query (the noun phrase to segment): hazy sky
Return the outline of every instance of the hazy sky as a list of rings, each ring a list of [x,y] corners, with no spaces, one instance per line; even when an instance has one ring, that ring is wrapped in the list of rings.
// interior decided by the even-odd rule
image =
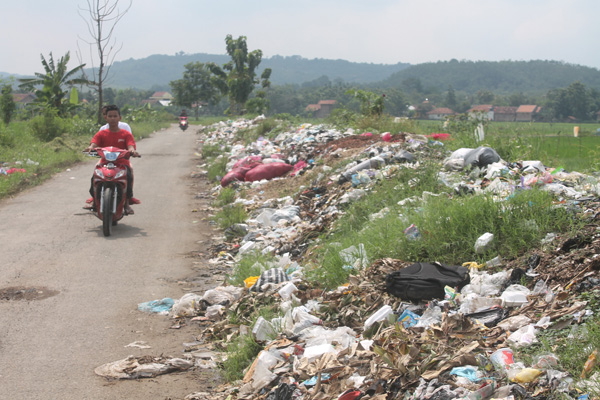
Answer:
[[[114,37],[121,48],[114,60],[139,59],[155,54],[196,53],[225,54],[225,35],[246,36],[249,50],[262,49],[264,57],[297,55],[307,58],[342,59],[350,61],[383,64],[432,62],[451,59],[479,61],[520,60],[554,60],[600,68],[600,0],[290,0],[133,0],[132,6],[115,28]],[[70,68],[78,65],[78,44],[84,62],[91,66],[89,49],[84,40],[91,40],[79,8],[87,8],[89,0],[3,0],[0,15],[0,72],[27,74],[43,71],[40,54],[47,58],[51,51],[56,59],[71,51]],[[119,0],[123,7],[127,0]]]

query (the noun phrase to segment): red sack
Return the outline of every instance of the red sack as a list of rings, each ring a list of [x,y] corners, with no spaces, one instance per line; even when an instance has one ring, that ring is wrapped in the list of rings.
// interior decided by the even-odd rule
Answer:
[[[449,140],[451,139],[451,135],[447,133],[435,133],[426,136],[433,138],[435,140]]]
[[[274,162],[276,163],[261,164],[252,169],[246,173],[245,177],[245,181],[250,182],[257,181],[265,179],[269,180],[283,175],[290,171],[293,167],[289,164],[280,162]]]
[[[234,170],[238,168],[244,168],[247,170],[246,171],[251,169],[255,167],[260,164],[261,164],[261,156],[248,156],[239,160],[233,165],[232,170]]]
[[[248,170],[249,169],[241,168],[236,168],[234,169],[233,169],[224,176],[221,181],[221,187],[225,187],[229,184],[234,181],[244,181],[245,176]]]

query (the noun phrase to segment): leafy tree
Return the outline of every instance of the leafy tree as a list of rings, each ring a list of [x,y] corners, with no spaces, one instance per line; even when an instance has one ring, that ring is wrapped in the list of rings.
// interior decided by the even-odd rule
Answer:
[[[517,107],[524,104],[530,104],[528,98],[522,93],[524,92],[517,92],[519,93],[514,93],[509,96],[508,99],[508,103],[510,106]]]
[[[19,79],[20,83],[19,88],[31,91],[35,90],[37,98],[36,102],[49,107],[56,109],[61,116],[65,115],[74,107],[68,102],[69,92],[65,87],[71,88],[75,85],[82,84],[89,84],[88,80],[84,78],[74,78],[75,74],[81,73],[85,64],[81,64],[70,70],[67,69],[67,65],[70,59],[70,55],[68,51],[65,56],[61,57],[56,65],[51,52],[48,61],[41,55],[42,64],[46,73],[35,73],[36,78],[31,78]],[[34,87],[42,85],[41,90]]]
[[[170,82],[170,86],[173,92],[175,105],[191,108],[195,105],[196,118],[198,115],[198,106],[202,101],[212,105],[216,104],[219,100],[223,91],[227,92],[227,87],[223,76],[216,65],[212,63],[205,63],[195,62],[186,64],[182,79]]]
[[[12,94],[12,85],[8,84],[2,85],[0,100],[0,111],[4,124],[8,125],[16,108],[15,102],[14,102]]]
[[[261,75],[259,80],[256,74],[256,70],[262,59],[262,50],[248,51],[246,40],[246,36],[241,36],[237,39],[233,39],[232,35],[227,35],[225,40],[227,54],[231,57],[231,61],[223,65],[223,70],[227,71],[226,73],[221,70],[214,64],[212,72],[219,77],[226,77],[227,87],[227,93],[230,105],[227,113],[231,115],[239,115],[243,114],[245,105],[254,89],[256,84],[261,83],[263,88],[269,87],[270,83],[269,79],[271,74],[271,68],[266,68]]]
[[[455,91],[451,84],[450,86],[449,84],[448,89],[446,95],[445,102],[445,106],[453,110],[455,110],[458,104],[458,103]]]
[[[262,90],[256,93],[256,96],[250,99],[246,103],[246,107],[248,112],[252,114],[263,114],[267,112],[270,107],[270,103],[268,99],[267,100],[267,95],[266,91]]]
[[[381,116],[384,110],[384,106],[385,94],[379,95],[375,93],[367,91],[361,90],[350,89],[346,93],[354,96],[360,103],[360,110],[362,115],[369,116]]]
[[[554,119],[563,120],[571,116],[581,120],[587,120],[591,118],[595,105],[593,97],[593,92],[587,90],[585,86],[579,82],[575,82],[565,89],[553,89],[549,91],[546,96],[547,100],[545,106],[548,110],[545,110],[545,116]]]
[[[487,90],[479,90],[476,95],[478,104],[492,104],[494,100],[494,95],[491,91]]]
[[[588,120],[591,116],[591,111],[592,99],[585,86],[579,82],[573,82],[566,90],[566,100],[570,103],[572,115],[579,120]]]

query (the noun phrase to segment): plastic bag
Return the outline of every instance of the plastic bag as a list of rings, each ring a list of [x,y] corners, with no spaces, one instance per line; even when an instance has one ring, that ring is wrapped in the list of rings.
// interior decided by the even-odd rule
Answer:
[[[138,304],[138,310],[145,312],[155,313],[168,314],[169,310],[173,307],[174,303],[175,303],[173,299],[169,298],[164,298],[161,300],[155,300]]]
[[[527,296],[531,294],[531,291],[527,288],[518,284],[514,284],[507,287],[500,297],[502,298],[505,307],[518,307],[528,303]]]
[[[195,316],[200,307],[200,303],[203,298],[197,294],[193,293],[187,293],[180,298],[173,306],[171,311],[172,317],[188,317]]]
[[[512,333],[508,336],[507,340],[515,345],[515,346],[519,347],[523,346],[527,346],[533,343],[537,343],[536,333],[537,331],[534,326],[531,324],[520,328],[516,331]]]
[[[373,314],[365,321],[363,330],[366,330],[372,325],[377,322],[384,320],[390,315],[394,313],[390,305],[384,305],[377,311]]]
[[[493,244],[494,236],[492,233],[487,232],[479,237],[476,241],[475,245],[475,249],[476,253],[480,254],[484,253],[489,250],[490,250]]]

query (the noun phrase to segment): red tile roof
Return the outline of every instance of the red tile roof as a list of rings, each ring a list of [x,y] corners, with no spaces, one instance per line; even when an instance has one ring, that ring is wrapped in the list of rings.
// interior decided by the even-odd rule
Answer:
[[[539,112],[541,108],[536,105],[522,105],[518,107],[517,112],[518,113],[534,113]]]
[[[325,104],[335,104],[336,102],[336,100],[321,100],[317,103],[320,105]]]
[[[426,114],[454,114],[454,111],[449,108],[442,107],[440,108],[436,108]]]
[[[497,114],[512,114],[516,113],[517,109],[517,107],[507,106],[497,106],[494,108],[494,112]]]
[[[492,110],[493,109],[493,105],[477,105],[468,110],[468,112],[488,112]]]

